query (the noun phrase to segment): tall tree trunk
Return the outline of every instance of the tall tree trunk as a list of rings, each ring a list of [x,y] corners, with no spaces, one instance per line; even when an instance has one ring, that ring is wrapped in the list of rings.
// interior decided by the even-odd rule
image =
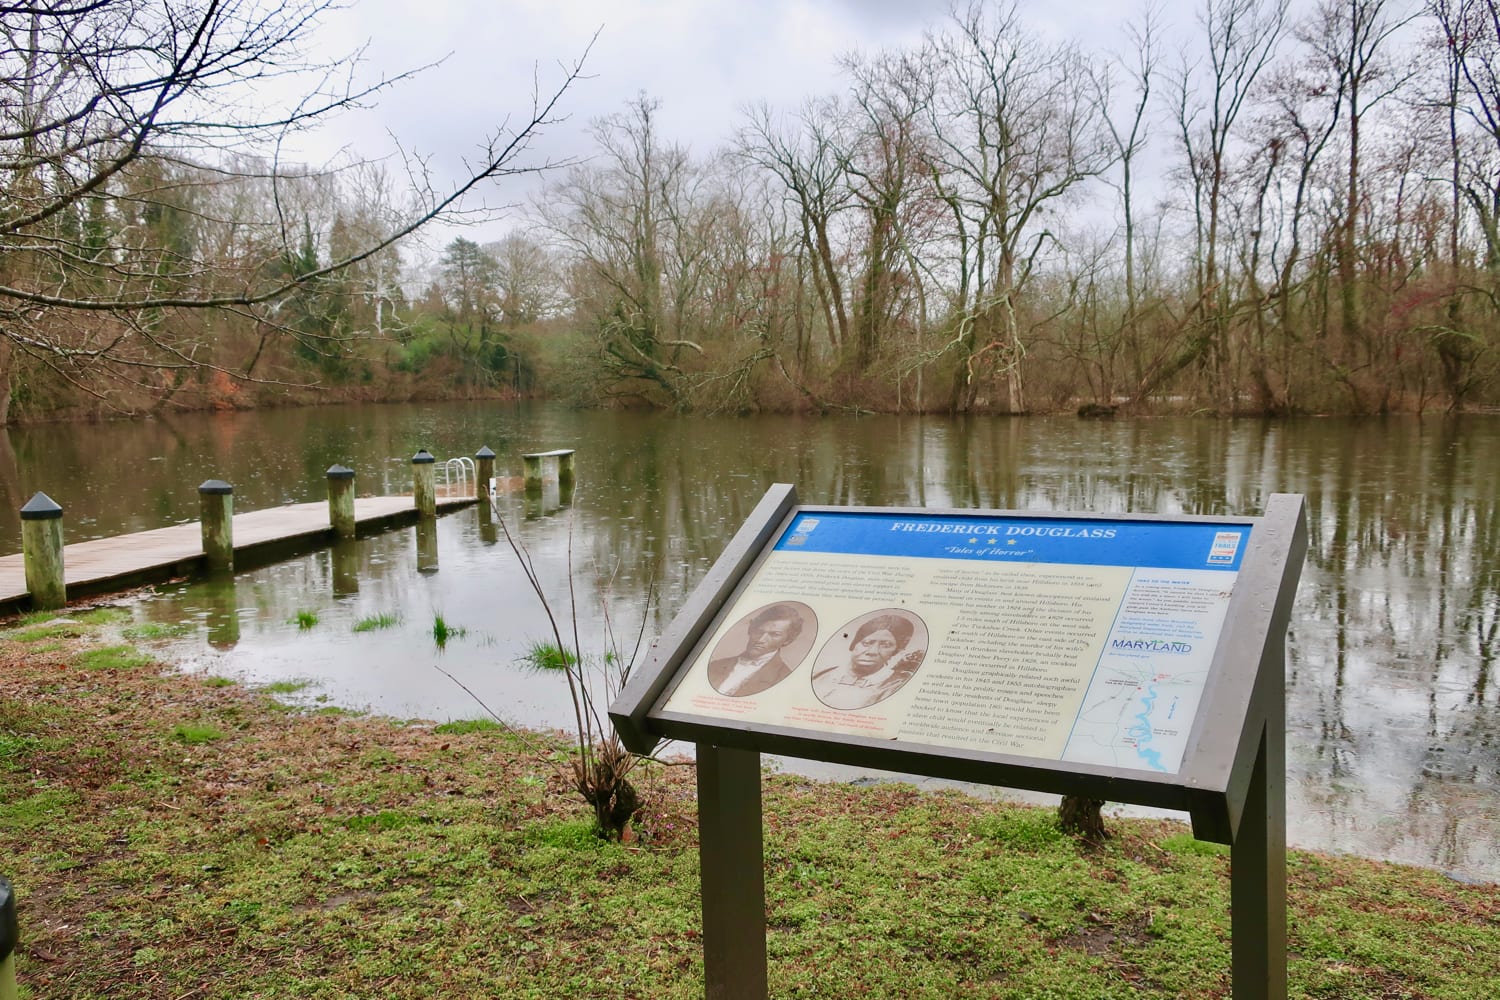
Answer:
[[[0,427],[8,426],[9,418],[9,409],[12,397],[12,364],[14,348],[9,340],[0,335]]]

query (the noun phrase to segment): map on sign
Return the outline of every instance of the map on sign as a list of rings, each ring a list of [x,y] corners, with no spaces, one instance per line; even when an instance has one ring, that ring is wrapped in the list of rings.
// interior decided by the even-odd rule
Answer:
[[[672,712],[777,726],[1177,774],[1252,526],[1243,524],[818,511],[794,516],[661,707]]]

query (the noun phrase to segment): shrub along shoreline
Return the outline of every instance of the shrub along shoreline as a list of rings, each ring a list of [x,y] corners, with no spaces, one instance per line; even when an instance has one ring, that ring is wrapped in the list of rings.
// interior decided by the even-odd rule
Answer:
[[[636,772],[647,804],[627,843],[603,843],[590,834],[591,809],[568,787],[568,742],[544,734],[516,735],[483,723],[440,725],[295,708],[228,680],[167,670],[115,608],[22,619],[0,628],[0,871],[14,882],[22,930],[17,965],[22,997],[702,997],[703,987],[692,766],[649,765]],[[893,785],[853,787],[772,774],[764,787],[770,993],[776,997],[1228,997],[1228,855],[1171,822],[1114,819],[1106,844],[1089,848],[1058,832],[1054,812]],[[1484,998],[1500,995],[1500,892],[1421,869],[1294,850],[1288,860],[1291,995],[1299,997]]]

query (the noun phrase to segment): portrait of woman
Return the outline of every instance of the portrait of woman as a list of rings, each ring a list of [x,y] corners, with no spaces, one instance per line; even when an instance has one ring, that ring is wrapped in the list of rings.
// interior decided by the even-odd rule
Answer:
[[[813,692],[824,705],[837,710],[856,710],[868,708],[888,698],[903,686],[921,665],[927,646],[927,628],[918,616],[900,609],[883,609],[852,620],[824,645],[815,664],[812,679]]]

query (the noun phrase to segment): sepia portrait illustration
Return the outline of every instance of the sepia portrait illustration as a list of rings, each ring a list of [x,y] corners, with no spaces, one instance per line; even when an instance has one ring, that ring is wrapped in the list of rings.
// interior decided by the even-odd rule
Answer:
[[[825,644],[815,663],[812,679],[813,692],[824,705],[838,710],[856,710],[868,708],[888,698],[903,686],[921,665],[927,649],[928,631],[924,622],[913,613],[899,609],[882,609],[851,620]]]
[[[712,652],[708,666],[708,678],[715,690],[728,697],[743,697],[761,693],[785,679],[806,657],[817,634],[817,619],[811,608],[799,602],[778,602],[757,609],[738,621],[723,636]]]

